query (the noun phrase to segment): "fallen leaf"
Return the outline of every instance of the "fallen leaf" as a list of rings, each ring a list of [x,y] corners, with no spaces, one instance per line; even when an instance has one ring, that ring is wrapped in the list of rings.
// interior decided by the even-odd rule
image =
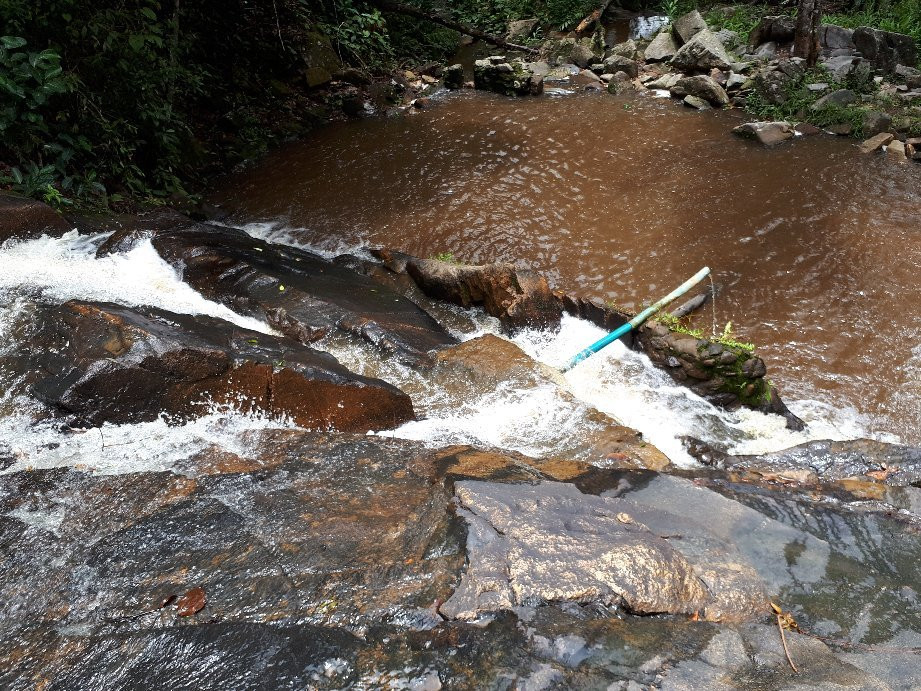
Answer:
[[[782,614],[782,608],[775,604],[775,603],[771,602],[770,605],[773,611],[777,614]]]
[[[204,589],[199,586],[190,590],[177,601],[177,612],[178,616],[191,616],[203,609],[206,603],[206,595]]]

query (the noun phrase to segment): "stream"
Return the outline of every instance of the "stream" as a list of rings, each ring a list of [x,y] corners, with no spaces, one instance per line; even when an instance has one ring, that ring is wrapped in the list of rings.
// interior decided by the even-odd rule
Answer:
[[[839,455],[857,477],[817,476],[808,466],[704,467],[688,453],[686,437],[698,438],[714,453],[758,457],[816,440],[872,440],[921,445],[921,323],[913,302],[921,284],[917,218],[919,169],[860,155],[848,139],[804,136],[770,151],[730,136],[736,113],[690,113],[666,99],[575,93],[520,100],[465,92],[438,94],[431,109],[327,127],[224,179],[211,200],[230,214],[220,222],[131,240],[104,255],[105,232],[6,241],[0,250],[0,687],[13,689],[182,688],[360,689],[917,688],[920,683],[921,456],[915,448],[894,447],[905,467],[863,461],[859,451]],[[69,300],[161,309],[158,331],[129,330],[112,309],[102,359],[82,361],[81,343],[47,337],[42,368],[61,362],[87,378],[141,344],[153,370],[184,371],[168,338],[182,314],[220,319],[196,321],[185,351],[202,360],[209,329],[274,355],[298,348],[276,312],[244,312],[259,300],[317,314],[343,274],[364,291],[355,308],[414,315],[414,328],[446,345],[420,367],[340,326],[311,334],[312,364],[334,358],[369,386],[394,385],[413,400],[407,423],[349,434],[225,402],[190,417],[93,426],[70,423],[28,391],[28,373],[15,366],[34,344],[39,315],[62,314],[75,338],[95,339],[86,305],[55,313],[42,310]],[[694,321],[707,334],[731,321],[734,338],[755,343],[774,385],[807,428],[792,432],[780,415],[716,408],[619,341],[562,375],[559,366],[606,332],[590,322],[564,315],[559,330],[504,331],[498,319],[369,279],[375,247],[469,263],[508,262],[545,274],[554,288],[638,310],[704,265],[712,267],[719,295]],[[673,464],[660,474],[630,461],[649,445]],[[781,643],[773,602],[796,621]],[[607,453],[623,436],[621,425],[641,433],[621,453]],[[274,358],[268,371],[287,373],[296,363]],[[192,288],[204,290],[226,291],[218,303]],[[233,242],[214,248],[201,239],[216,236]],[[239,275],[246,299],[232,300]],[[838,457],[819,450],[814,464]]]

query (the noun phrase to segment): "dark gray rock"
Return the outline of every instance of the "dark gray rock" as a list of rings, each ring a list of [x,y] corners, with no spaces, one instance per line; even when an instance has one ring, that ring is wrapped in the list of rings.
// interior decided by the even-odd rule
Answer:
[[[880,111],[876,111],[870,110],[863,115],[862,128],[861,128],[863,136],[868,137],[889,131],[892,124],[892,117],[887,113]]]
[[[536,18],[530,18],[510,22],[506,36],[506,40],[518,43],[530,37],[539,25],[539,20]]]
[[[691,95],[687,95],[682,99],[682,103],[686,106],[699,110],[708,110],[712,108],[710,103],[702,98]]]
[[[688,42],[681,47],[671,61],[672,67],[680,71],[689,73],[700,72],[708,72],[713,68],[728,70],[732,61],[722,44],[714,34],[707,29],[699,32]]]
[[[650,43],[644,50],[644,54],[646,62],[656,62],[669,60],[678,52],[678,46],[671,32],[669,31],[661,31]]]
[[[774,42],[782,45],[792,43],[795,31],[795,19],[787,16],[764,16],[750,33],[748,42],[753,48],[768,42]]]
[[[281,332],[307,345],[336,329],[353,334],[409,363],[425,361],[430,350],[456,343],[454,338],[428,314],[401,294],[347,267],[301,249],[269,243],[233,228],[203,224],[188,224],[166,228],[145,226],[114,234],[99,248],[98,255],[128,250],[145,237],[149,237],[154,247],[165,260],[182,272],[184,281],[211,300],[224,304],[242,314],[262,319]]]
[[[454,64],[445,68],[442,75],[445,87],[449,89],[459,89],[463,88],[465,79],[464,70],[462,64]]]
[[[633,78],[637,78],[639,71],[639,66],[637,62],[629,58],[619,55],[612,55],[604,60],[603,64],[605,71],[614,74],[622,72]]]
[[[678,40],[683,44],[688,42],[695,36],[702,31],[708,30],[707,24],[699,11],[695,9],[676,19],[672,26],[672,30]]]
[[[831,24],[824,24],[820,26],[819,35],[820,46],[828,50],[845,49],[854,49],[855,46],[853,38],[854,30]]]
[[[857,50],[876,67],[890,72],[894,70],[897,65],[915,65],[918,61],[917,45],[911,36],[867,27],[860,27],[854,31],[853,40]]]
[[[677,97],[694,96],[703,99],[713,106],[718,107],[728,105],[729,99],[725,91],[712,77],[705,75],[696,75],[680,79],[669,89],[672,95]]]
[[[820,98],[809,106],[812,111],[819,111],[829,107],[843,107],[855,103],[858,99],[856,94],[852,91],[848,89],[840,89]]]
[[[520,60],[505,61],[504,57],[495,56],[488,59],[478,60],[474,62],[474,84],[477,89],[491,91],[509,96],[519,96],[538,95],[543,92],[543,78],[535,74]]]

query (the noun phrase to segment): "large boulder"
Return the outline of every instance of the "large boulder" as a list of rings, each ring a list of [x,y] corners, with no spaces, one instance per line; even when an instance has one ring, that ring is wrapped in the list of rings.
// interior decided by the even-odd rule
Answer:
[[[458,342],[429,315],[404,296],[345,266],[304,250],[265,242],[237,229],[207,224],[188,224],[170,228],[142,226],[123,233],[116,233],[99,248],[99,255],[126,250],[148,237],[161,257],[182,272],[184,280],[207,298],[226,305],[239,313],[265,320],[277,330],[306,344],[312,343],[335,329],[351,333],[411,364],[426,359],[428,351]]]
[[[504,56],[492,56],[492,57],[475,61],[474,66],[474,83],[476,89],[491,91],[509,96],[516,96],[537,95],[543,92],[543,78],[535,74],[520,60],[507,61]]]
[[[759,46],[765,43],[772,42],[779,44],[787,44],[792,42],[795,34],[795,18],[786,16],[764,16],[749,34],[749,45],[753,47]]]
[[[639,66],[637,62],[630,58],[619,55],[612,55],[605,59],[603,63],[605,72],[611,74],[616,74],[622,72],[633,78],[637,78],[639,71]]]
[[[644,50],[644,54],[646,62],[657,62],[671,59],[678,52],[678,46],[671,32],[669,31],[662,31],[656,36]]]
[[[83,424],[130,423],[157,419],[161,414],[180,419],[204,413],[213,404],[263,411],[288,418],[305,427],[359,431],[394,427],[415,417],[409,396],[383,381],[356,375],[340,365],[332,356],[306,347],[292,340],[250,331],[212,317],[177,314],[151,308],[129,308],[111,304],[70,301],[58,307],[38,307],[31,339],[6,362],[23,375],[31,395]]]
[[[517,20],[509,23],[506,35],[506,40],[512,42],[520,42],[530,37],[539,25],[539,19],[535,18],[529,18],[527,19]]]
[[[767,146],[772,146],[781,142],[785,141],[794,137],[794,131],[789,122],[779,121],[762,121],[745,123],[734,128],[732,132],[744,138],[754,139]]]
[[[489,315],[497,317],[507,330],[514,331],[526,328],[552,328],[560,325],[561,309],[544,277],[534,272],[517,269],[510,264],[464,265],[431,259],[420,259],[412,258],[406,264],[406,271],[426,295],[465,307],[482,306]]]
[[[723,88],[711,77],[707,75],[697,75],[683,78],[679,80],[671,87],[670,91],[673,96],[680,97],[693,96],[704,100],[716,107],[728,106],[729,98]]]
[[[810,105],[810,110],[816,112],[830,107],[841,108],[853,104],[858,100],[857,95],[852,91],[848,89],[838,89],[820,98]]]
[[[32,199],[0,191],[0,244],[12,239],[19,240],[35,239],[44,235],[58,237],[72,230],[73,226],[67,222],[59,213],[46,204]]]
[[[855,30],[831,24],[822,24],[819,29],[819,38],[820,46],[826,49],[830,50],[851,49],[855,48],[853,36]]]
[[[853,34],[853,41],[858,51],[876,67],[891,72],[900,64],[914,66],[918,61],[917,45],[911,36],[868,27],[858,27]]]
[[[698,10],[695,9],[683,15],[676,20],[672,26],[672,30],[677,38],[682,44],[686,43],[699,33],[708,29],[708,25]]]
[[[318,32],[307,32],[301,42],[304,50],[304,64],[303,75],[308,87],[321,87],[331,81],[333,75],[342,68],[341,62],[328,37]]]
[[[671,61],[672,67],[683,72],[708,72],[714,68],[729,70],[732,60],[717,36],[708,30],[701,30],[693,38],[681,47]]]

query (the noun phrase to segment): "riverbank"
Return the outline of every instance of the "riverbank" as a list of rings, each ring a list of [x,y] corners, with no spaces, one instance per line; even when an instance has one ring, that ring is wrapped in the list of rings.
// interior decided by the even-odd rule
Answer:
[[[585,382],[649,361],[616,343],[563,377],[536,356],[548,357],[547,339],[574,327],[563,306],[608,324],[615,311],[571,296],[556,299],[541,278],[510,267],[467,267],[393,253],[329,258],[223,225],[196,224],[177,214],[147,215],[120,231],[83,236],[40,220],[57,218],[34,204],[17,240],[4,242],[1,327],[9,337],[0,353],[5,386],[0,508],[7,517],[0,642],[4,686],[17,689],[43,682],[69,690],[143,682],[161,689],[199,678],[203,688],[390,686],[479,686],[506,682],[520,687],[642,685],[683,688],[701,683],[779,688],[832,683],[868,688],[910,688],[919,682],[915,659],[921,644],[913,565],[919,556],[921,457],[916,449],[870,442],[812,443],[783,453],[742,457],[696,441],[689,446],[704,465],[675,466],[650,442],[581,398]],[[509,411],[508,429],[491,443],[456,444],[433,402],[449,410],[480,408],[470,432],[482,435]],[[512,400],[540,402],[530,421]],[[462,310],[426,292],[460,301]]]

